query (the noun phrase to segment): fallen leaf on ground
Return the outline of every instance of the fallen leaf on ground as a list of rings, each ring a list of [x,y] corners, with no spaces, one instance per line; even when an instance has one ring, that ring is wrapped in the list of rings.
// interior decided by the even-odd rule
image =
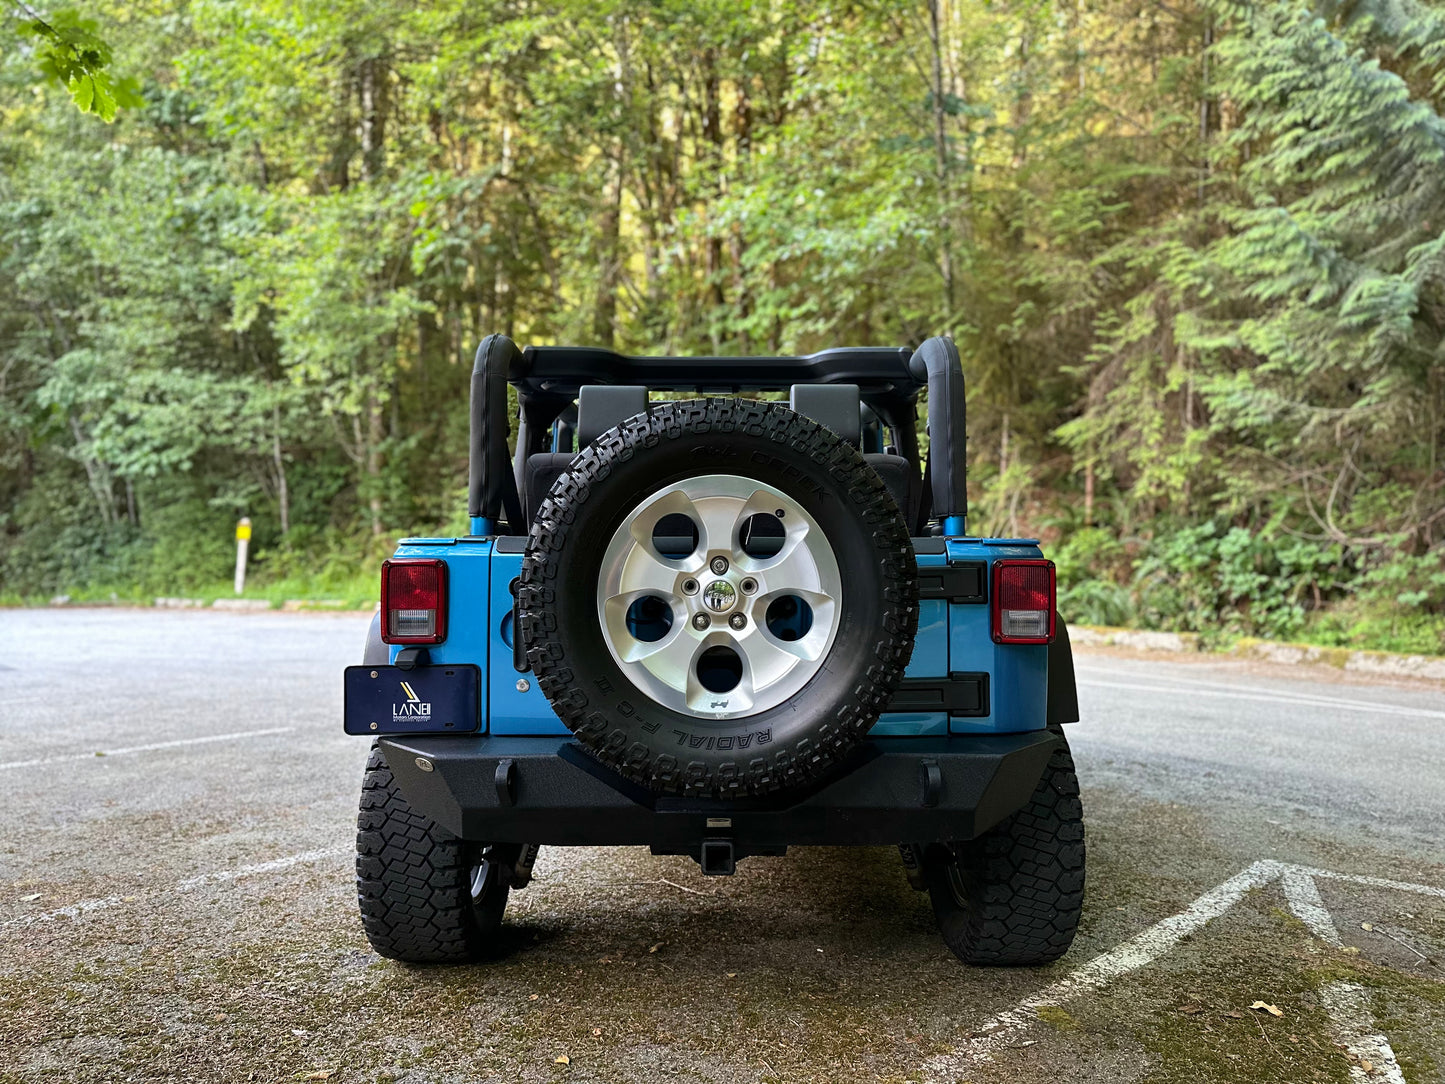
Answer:
[[[1373,923],[1367,922],[1363,922],[1359,925],[1361,929],[1367,931],[1373,931],[1374,927]]]
[[[1177,1011],[1183,1014],[1193,1015],[1204,1012],[1203,1006],[1196,1004],[1189,1004],[1179,1007]]]
[[[538,1000],[540,995],[534,993],[528,997],[528,1001],[534,1001]]]
[[[1361,1063],[1361,1067],[1366,1074],[1373,1072],[1373,1064],[1367,1059],[1362,1059]]]
[[[1283,1011],[1276,1006],[1262,1001],[1256,1001],[1249,1007],[1253,1010],[1258,1010],[1267,1012],[1276,1017],[1281,1017],[1284,1015]]]
[[[595,1037],[600,1037],[602,1034],[602,1030],[599,1028],[592,1028],[592,1035]]]
[[[660,948],[664,946],[665,942],[658,942],[650,947],[648,951],[650,954],[657,953]]]
[[[570,1058],[564,1054],[554,1058],[554,1064],[570,1065]]]
[[[21,897],[21,902],[32,902],[41,898],[42,893],[33,893]]]
[[[1243,1013],[1233,1010],[1231,1010],[1224,1013],[1223,1015],[1229,1018],[1235,1019],[1239,1019],[1243,1018]]]
[[[736,977],[738,973],[732,972],[728,972],[730,973],[726,973],[726,977],[730,979]]]

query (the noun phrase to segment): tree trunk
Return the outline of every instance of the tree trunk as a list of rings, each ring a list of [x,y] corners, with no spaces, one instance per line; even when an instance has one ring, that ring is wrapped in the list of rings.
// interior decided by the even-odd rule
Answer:
[[[733,270],[736,318],[740,326],[738,342],[740,352],[745,355],[751,352],[751,337],[745,326],[752,310],[751,296],[747,285],[744,259],[747,246],[741,223],[735,223],[729,237],[730,253]],[[747,183],[752,143],[753,114],[746,73],[739,77],[734,115],[734,126],[736,146],[736,169],[741,183]]]
[[[381,445],[384,438],[383,407],[374,391],[367,396],[367,426],[364,468],[371,489],[368,504],[371,521],[371,533],[375,538],[383,534],[383,522],[382,518],[383,504],[380,490],[382,463]]]
[[[388,65],[385,57],[369,57],[362,60],[360,68],[360,84],[362,175],[364,181],[373,182],[384,173],[388,88]]]
[[[943,71],[943,45],[940,0],[929,0],[931,60],[931,89],[935,152],[935,164],[939,203],[938,225],[939,231],[939,259],[942,278],[946,329],[950,331],[955,303],[955,275],[951,231],[951,167],[946,128],[946,90]]]
[[[388,65],[385,57],[367,57],[360,62],[360,79],[362,179],[372,185],[381,179],[385,168],[385,147],[387,116]],[[368,502],[373,537],[383,534],[381,480],[383,464],[382,445],[386,436],[384,407],[377,390],[368,391],[366,406],[366,430],[363,468],[370,492]],[[373,358],[370,377],[378,385],[382,385],[385,357]],[[395,349],[393,337],[387,335],[377,349],[379,353]],[[376,282],[372,288],[373,294],[386,286]]]
[[[112,483],[108,472],[103,464],[96,460],[84,451],[87,438],[80,424],[73,416],[68,419],[76,446],[76,454],[84,468],[91,491],[96,500],[102,522],[108,526],[115,522],[115,513]]]
[[[281,533],[284,538],[289,532],[289,496],[287,476],[281,441],[279,406],[273,406],[273,436],[272,453],[277,485],[279,520]]]
[[[627,143],[620,135],[607,153],[603,186],[597,261],[597,287],[592,316],[592,338],[597,345],[610,348],[615,345],[618,293],[621,276],[620,229]],[[629,47],[627,22],[624,16],[615,23],[613,37],[615,53],[611,91],[611,105],[619,120],[624,122],[628,104],[628,67]],[[618,123],[619,132],[625,126]]]
[[[702,120],[703,154],[712,173],[708,187],[714,202],[721,194],[723,136],[721,122],[720,82],[717,71],[716,52],[712,47],[703,51],[701,63],[702,77]],[[723,238],[717,234],[709,219],[705,248],[709,303],[716,309],[721,309],[726,303],[722,285],[723,263]]]
[[[1209,146],[1213,110],[1208,88],[1210,76],[1210,53],[1214,40],[1214,29],[1211,17],[1206,14],[1201,49],[1200,132],[1200,170],[1198,186],[1198,202],[1202,206],[1206,199],[1206,187],[1210,171]]]

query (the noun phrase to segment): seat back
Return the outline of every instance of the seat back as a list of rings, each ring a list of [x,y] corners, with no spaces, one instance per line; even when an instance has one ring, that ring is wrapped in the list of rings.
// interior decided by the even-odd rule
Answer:
[[[791,387],[789,405],[792,410],[818,422],[855,447],[860,447],[864,438],[863,417],[868,414],[876,430],[877,416],[860,401],[859,386],[851,384],[798,384]],[[906,458],[880,451],[866,451],[863,458],[880,477],[894,499],[911,531],[919,530],[916,520],[921,498],[921,477]],[[873,434],[875,443],[881,444]]]
[[[580,388],[577,409],[564,411],[559,432],[574,426],[578,450],[584,448],[603,432],[638,414],[647,411],[648,398],[646,388],[638,386],[587,385]],[[527,458],[523,482],[523,504],[528,525],[533,521],[543,499],[556,481],[567,469],[576,454],[570,451],[536,453]],[[570,432],[566,444],[571,445]]]
[[[647,389],[641,386],[585,385],[579,391],[577,414],[577,438],[579,451],[603,432],[638,414],[647,411],[648,398]]]
[[[860,393],[857,384],[798,384],[791,387],[789,402],[790,409],[819,423],[829,429],[841,439],[855,447],[859,447],[861,436]]]

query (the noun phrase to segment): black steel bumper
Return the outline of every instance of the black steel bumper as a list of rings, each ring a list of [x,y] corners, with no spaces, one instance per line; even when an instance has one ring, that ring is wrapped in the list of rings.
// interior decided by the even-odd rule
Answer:
[[[1027,804],[1058,739],[1045,730],[1022,734],[870,739],[839,771],[810,790],[771,798],[721,802],[650,794],[600,765],[570,738],[486,736],[392,737],[379,742],[404,796],[412,806],[462,838],[491,842],[560,845],[649,845],[656,853],[696,855],[704,842],[726,841],[735,857],[779,852],[790,845],[872,845],[938,842],[973,838]]]

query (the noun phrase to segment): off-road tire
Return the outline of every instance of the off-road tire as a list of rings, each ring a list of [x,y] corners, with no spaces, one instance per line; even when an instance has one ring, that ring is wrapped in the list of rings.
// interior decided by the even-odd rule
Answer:
[[[1082,808],[1073,760],[1061,728],[1056,723],[1050,727],[1060,740],[1028,805],[975,840],[931,851],[925,868],[934,912],[946,945],[968,964],[1025,966],[1047,964],[1061,957],[1072,943],[1081,915],[1085,881],[1085,843]]]
[[[907,527],[884,483],[857,451],[826,428],[776,403],[724,398],[663,402],[595,438],[559,477],[535,517],[523,564],[518,611],[529,666],[560,719],[600,762],[653,792],[725,799],[760,795],[805,785],[836,767],[857,746],[891,698],[911,656],[918,618],[916,560]],[[813,517],[828,538],[846,586],[837,635],[823,665],[802,690],[768,710],[726,721],[703,719],[672,710],[645,694],[623,673],[608,650],[596,612],[596,588],[603,552],[623,520],[648,496],[687,479],[710,474],[745,476],[784,491]]]
[[[498,932],[509,893],[510,871],[498,860],[492,863],[480,905],[472,899],[471,875],[485,851],[482,846],[459,839],[409,806],[396,784],[381,749],[373,747],[367,763],[360,803],[357,842],[358,897],[365,932],[374,950],[382,956],[411,963],[455,963],[475,961],[495,954]]]

